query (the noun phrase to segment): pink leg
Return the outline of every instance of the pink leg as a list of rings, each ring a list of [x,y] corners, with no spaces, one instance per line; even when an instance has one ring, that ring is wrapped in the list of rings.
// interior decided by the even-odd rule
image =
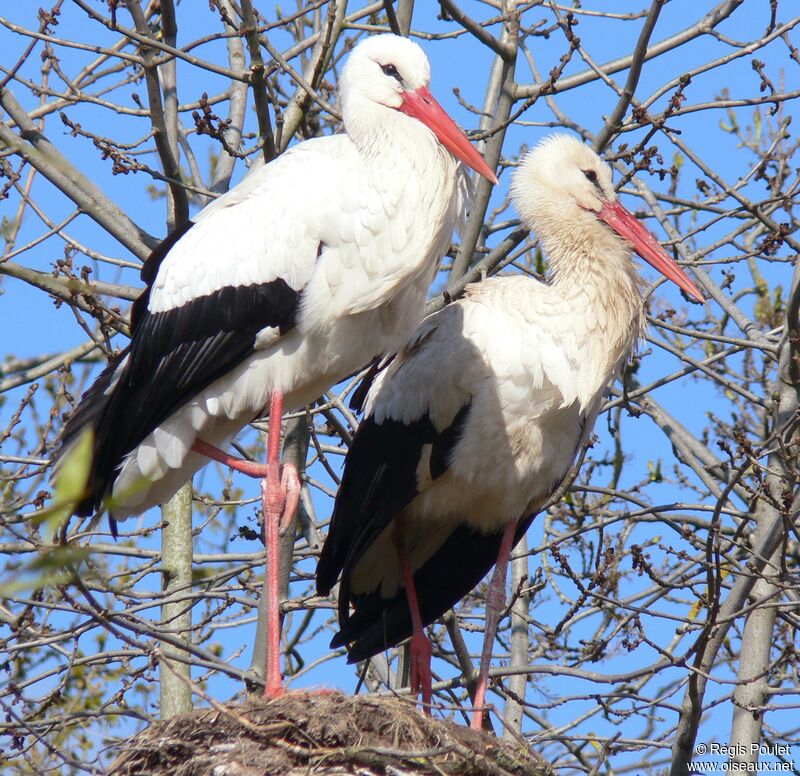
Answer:
[[[432,692],[432,678],[431,667],[432,649],[429,641],[425,634],[418,602],[417,594],[412,572],[408,558],[405,553],[398,548],[406,593],[412,620],[413,630],[410,645],[410,684],[412,692],[416,694],[422,693],[423,710],[426,715],[430,716],[431,712]]]
[[[279,459],[281,422],[283,406],[283,395],[276,391],[271,393],[267,446],[266,475],[262,481],[262,497],[266,552],[267,596],[267,658],[264,697],[275,697],[284,693],[280,660],[280,607],[279,574],[280,567],[279,536],[291,522],[293,512],[287,520],[286,509],[290,502],[281,475]],[[296,468],[294,480],[298,481]]]
[[[250,476],[263,478],[261,484],[266,554],[267,600],[267,660],[265,676],[265,697],[276,697],[284,692],[280,662],[279,536],[291,525],[300,500],[301,488],[297,467],[293,464],[280,465],[280,438],[283,403],[282,393],[275,391],[271,393],[268,432],[266,466],[229,455],[213,446],[198,439],[192,446],[193,450]]]
[[[228,454],[218,448],[199,439],[196,439],[192,446],[192,450],[249,476],[257,478],[261,478],[265,477],[267,473],[267,469],[266,465],[258,463],[234,456]]]
[[[515,522],[509,522],[504,530],[496,564],[487,595],[487,603],[483,645],[474,700],[474,708],[470,728],[481,731],[482,727],[488,681],[488,673],[494,641],[500,617],[505,605],[507,568],[517,526]]]
[[[227,466],[234,470],[252,477],[266,479],[268,475],[268,465],[261,464],[228,454],[216,447],[198,439],[192,444],[192,450]],[[280,521],[281,534],[286,531],[295,515],[300,501],[302,487],[300,482],[298,469],[295,464],[287,463],[280,467],[281,476],[278,488],[284,492],[285,502]]]

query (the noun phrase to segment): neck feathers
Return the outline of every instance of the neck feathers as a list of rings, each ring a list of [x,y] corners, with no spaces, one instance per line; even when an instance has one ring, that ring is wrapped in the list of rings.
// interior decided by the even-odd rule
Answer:
[[[581,351],[580,358],[586,373],[581,383],[585,387],[580,402],[585,406],[601,393],[616,376],[644,330],[643,304],[639,288],[640,281],[627,246],[618,238],[609,232],[609,241],[602,245],[561,246],[556,256],[551,253],[552,287],[559,297],[569,302],[577,330],[576,342]]]
[[[355,147],[369,165],[396,171],[400,174],[408,174],[412,171],[419,176],[426,176],[435,180],[439,169],[451,176],[458,162],[445,150],[431,130],[420,121],[391,108],[363,99],[357,99],[358,105],[350,105],[345,124],[348,136]]]

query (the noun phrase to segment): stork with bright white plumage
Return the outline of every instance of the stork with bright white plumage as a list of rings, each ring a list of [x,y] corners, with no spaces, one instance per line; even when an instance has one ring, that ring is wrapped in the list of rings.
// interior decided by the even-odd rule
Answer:
[[[346,133],[304,141],[250,175],[162,242],[141,269],[146,288],[131,309],[131,343],[88,390],[65,427],[55,469],[88,427],[95,434],[88,490],[75,511],[88,516],[107,503],[113,523],[168,500],[211,456],[245,473],[262,476],[269,596],[267,694],[280,693],[277,536],[292,520],[301,490],[295,467],[279,467],[280,420],[283,408],[301,408],[367,362],[402,345],[422,318],[426,291],[464,213],[470,180],[460,161],[495,183],[496,177],[459,128],[431,96],[429,63],[418,44],[392,34],[366,38],[352,52],[341,74],[340,103]],[[217,448],[270,407],[267,467],[232,458]]]
[[[339,631],[330,645],[347,647],[349,663],[363,660],[411,637],[411,685],[427,705],[431,699],[431,649],[423,629],[473,589],[496,563],[488,594],[484,640],[471,727],[481,728],[492,646],[505,599],[506,571],[510,553],[542,506],[566,476],[583,441],[591,431],[606,392],[643,331],[643,304],[631,248],[695,300],[703,301],[700,291],[634,216],[621,205],[613,189],[611,170],[592,150],[571,136],[557,135],[544,140],[523,161],[512,177],[512,198],[526,225],[536,233],[550,263],[549,284],[524,276],[493,278],[467,287],[464,297],[424,320],[405,348],[378,373],[365,397],[364,416],[351,445],[317,573],[318,594],[325,596],[339,577]]]

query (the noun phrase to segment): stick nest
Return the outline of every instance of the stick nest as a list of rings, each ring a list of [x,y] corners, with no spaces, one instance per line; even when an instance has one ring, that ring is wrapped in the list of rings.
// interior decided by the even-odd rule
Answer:
[[[419,774],[451,774],[459,776],[547,776],[551,771],[521,744],[511,745],[485,733],[478,733],[449,721],[426,718],[407,701],[392,697],[347,696],[337,693],[315,694],[291,694],[272,700],[249,701],[243,705],[191,711],[154,724],[124,744],[108,772],[109,776],[131,776],[138,774],[180,776],[300,776],[357,774],[361,776],[415,776]]]

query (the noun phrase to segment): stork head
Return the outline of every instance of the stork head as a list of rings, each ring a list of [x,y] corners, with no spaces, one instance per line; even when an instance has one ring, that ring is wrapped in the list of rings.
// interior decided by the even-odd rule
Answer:
[[[430,77],[430,66],[426,56],[417,44],[405,38],[390,34],[384,34],[365,38],[352,52],[342,72],[340,90],[340,98],[345,126],[349,134],[365,120],[373,122],[381,120],[382,109],[399,112],[419,121],[430,129],[442,145],[454,156],[493,183],[497,183],[496,176],[459,128],[433,97],[429,89]]]
[[[565,237],[573,243],[606,242],[609,230],[632,246],[643,259],[696,300],[704,301],[701,292],[663,248],[653,234],[620,203],[613,187],[611,169],[593,150],[572,136],[558,134],[544,139],[527,155],[513,175],[511,189],[516,206],[523,219],[547,246],[550,253],[554,253],[552,245]]]

